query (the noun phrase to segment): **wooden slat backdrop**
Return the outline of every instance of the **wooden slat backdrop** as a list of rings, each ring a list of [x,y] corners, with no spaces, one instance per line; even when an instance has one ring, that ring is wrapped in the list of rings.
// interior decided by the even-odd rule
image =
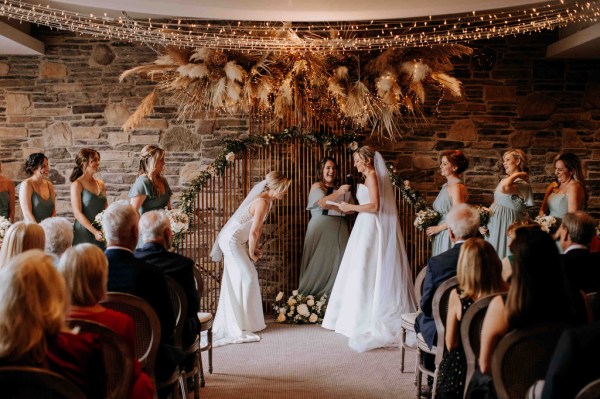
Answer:
[[[204,278],[203,310],[215,312],[217,307],[223,262],[214,263],[210,258],[210,251],[219,230],[243,200],[253,185],[262,180],[269,171],[278,170],[292,179],[290,190],[283,200],[275,202],[263,229],[262,242],[264,253],[257,266],[265,312],[269,312],[277,292],[282,291],[287,295],[297,288],[304,236],[310,213],[306,209],[308,195],[311,185],[320,179],[318,165],[321,158],[326,155],[332,155],[339,163],[338,177],[343,184],[346,174],[353,174],[356,181],[360,181],[353,166],[351,154],[344,148],[325,148],[320,145],[307,144],[298,139],[280,143],[275,143],[238,157],[222,176],[212,178],[206,187],[198,193],[195,206],[195,218],[179,252],[195,260],[200,267]],[[418,232],[412,225],[415,211],[401,197],[396,189],[400,222],[410,263],[414,278],[430,254],[430,243],[423,232]]]

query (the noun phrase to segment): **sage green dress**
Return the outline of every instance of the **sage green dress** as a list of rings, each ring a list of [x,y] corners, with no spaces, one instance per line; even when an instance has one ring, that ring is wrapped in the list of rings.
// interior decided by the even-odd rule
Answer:
[[[158,196],[154,194],[152,184],[146,175],[142,175],[137,178],[128,195],[131,198],[141,195],[147,196],[138,211],[140,216],[148,211],[164,209],[168,204],[172,195],[172,192],[165,177],[159,177],[162,181],[165,190],[164,194]],[[140,235],[137,247],[141,247],[143,243]]]
[[[445,183],[442,187],[438,195],[432,205],[433,209],[440,214],[440,219],[436,225],[440,225],[445,223],[445,217],[452,207],[452,202],[448,192],[448,183]],[[432,238],[432,256],[435,256],[450,249],[453,245],[449,235],[449,230],[445,229],[436,234]],[[460,181],[456,183],[463,183]]]
[[[51,217],[55,209],[55,203],[54,198],[52,195],[47,199],[42,198],[36,191],[32,191],[31,201],[32,211],[34,217],[37,223],[39,223],[43,220],[47,218]]]
[[[4,192],[0,192],[0,216],[4,216],[7,220],[9,218],[10,204],[10,193],[7,191],[2,191]]]
[[[93,223],[96,216],[106,208],[107,200],[106,196],[101,193],[97,195],[83,187],[81,194],[81,200],[82,212],[90,223]],[[75,220],[73,228],[74,232],[73,245],[84,243],[92,243],[103,249],[105,248],[105,243],[96,240],[93,234],[76,220]]]
[[[327,194],[320,188],[315,188],[309,193],[309,197],[307,210],[311,211],[311,218],[307,228],[304,243],[302,261],[300,272],[299,292],[306,295],[313,295],[318,300],[324,293],[329,296],[333,287],[349,236],[348,225],[344,216],[332,216],[323,214],[323,210],[316,203]]]

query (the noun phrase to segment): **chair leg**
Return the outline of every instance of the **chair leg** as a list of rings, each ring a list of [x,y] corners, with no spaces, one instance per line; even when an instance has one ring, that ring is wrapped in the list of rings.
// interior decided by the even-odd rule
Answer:
[[[420,359],[419,357],[419,353],[417,352],[415,359],[415,377],[414,384],[417,385],[418,383],[417,377],[417,373],[419,368],[419,363]]]
[[[404,373],[405,359],[405,348],[406,334],[406,330],[403,328],[401,328],[401,365],[400,369],[401,373]]]
[[[211,375],[213,373],[212,354],[212,347],[213,339],[212,332],[212,328],[208,330],[207,335],[209,348],[208,351],[208,358],[209,366],[208,370]]]
[[[180,373],[179,376],[178,381],[181,395],[182,399],[188,399],[187,394],[186,384],[185,383],[183,373]]]
[[[205,381],[203,371],[203,366],[201,352],[199,355],[199,365],[198,372],[200,380],[200,385],[201,387],[205,387]]]
[[[436,397],[437,385],[438,375],[438,371],[437,364],[435,367],[434,374],[432,392],[432,398],[434,398]]]
[[[417,399],[421,399],[422,390],[421,386],[422,378],[422,373],[420,367],[419,367],[421,363],[421,351],[417,348],[416,369],[416,376],[415,380],[417,387]]]

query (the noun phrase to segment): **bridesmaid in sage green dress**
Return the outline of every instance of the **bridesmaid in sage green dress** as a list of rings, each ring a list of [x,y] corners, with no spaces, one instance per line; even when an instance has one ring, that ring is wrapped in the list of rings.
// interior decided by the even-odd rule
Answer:
[[[460,150],[448,150],[441,153],[440,174],[446,178],[447,182],[443,185],[441,190],[433,204],[433,209],[437,211],[441,216],[437,225],[426,228],[426,234],[432,238],[432,256],[435,256],[451,248],[452,244],[445,220],[446,215],[454,205],[465,203],[468,197],[467,189],[460,176],[468,168],[469,162]]]
[[[130,204],[139,211],[140,216],[146,212],[154,210],[158,210],[166,208],[171,209],[170,199],[172,192],[167,181],[162,174],[163,174],[165,162],[165,152],[157,146],[151,145],[146,145],[141,152],[141,157],[139,167],[139,175],[129,192]],[[143,243],[140,236],[138,247],[144,244]]]
[[[313,184],[310,191],[307,210],[311,211],[311,218],[308,224],[304,242],[299,284],[298,291],[306,295],[313,295],[318,299],[325,294],[329,296],[333,287],[349,236],[349,231],[347,222],[337,206],[327,205],[327,201],[342,201],[351,202],[349,193],[350,185],[342,185],[336,191],[334,187],[337,174],[337,165],[334,159],[327,157],[321,161],[320,168],[322,176],[322,181]]]
[[[540,215],[548,214],[557,218],[562,218],[567,213],[585,209],[586,203],[586,195],[585,182],[582,165],[580,160],[574,153],[562,153],[557,156],[554,161],[555,173],[556,181],[552,183],[547,187],[545,195],[540,211]]]
[[[42,153],[32,153],[25,162],[25,171],[30,177],[23,181],[20,186],[19,195],[19,201],[25,222],[33,222],[38,223],[47,218],[56,216],[55,195],[54,188],[52,184],[48,179],[50,169],[47,157]]]
[[[0,175],[0,216],[4,217],[12,223],[14,223],[15,205],[15,186],[12,180]],[[0,173],[2,173],[2,165],[0,162]]]
[[[102,232],[93,225],[96,216],[105,209],[108,205],[105,186],[102,180],[94,178],[94,175],[98,172],[100,164],[100,154],[95,150],[87,148],[83,148],[79,152],[76,158],[76,164],[70,177],[71,185],[70,189],[72,209],[76,220],[73,226],[73,245],[84,243],[90,243],[104,249],[105,245]]]

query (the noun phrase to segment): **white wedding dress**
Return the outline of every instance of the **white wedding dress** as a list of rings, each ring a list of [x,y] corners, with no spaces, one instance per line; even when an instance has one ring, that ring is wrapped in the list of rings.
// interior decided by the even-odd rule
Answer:
[[[383,203],[380,196],[380,211],[376,213],[363,212],[359,213],[349,239],[329,301],[322,326],[349,337],[349,346],[358,352],[362,352],[381,347],[398,346],[400,341],[401,314],[415,311],[416,305],[412,280],[393,198],[393,189],[386,174],[383,180],[378,176],[380,194],[385,190],[392,190],[387,208]],[[370,202],[369,191],[365,185],[361,184],[357,187],[356,197],[361,205]],[[386,220],[382,229],[381,218],[393,218],[396,220]],[[389,237],[391,227],[395,234]]]
[[[252,223],[253,216],[249,213],[249,204],[240,206],[242,212],[237,212],[224,227],[218,236],[218,245],[224,256],[224,267],[219,300],[213,328],[213,346],[221,346],[233,343],[255,342],[260,340],[259,336],[253,333],[267,328],[264,319],[258,276],[255,266],[249,257],[247,244]]]

